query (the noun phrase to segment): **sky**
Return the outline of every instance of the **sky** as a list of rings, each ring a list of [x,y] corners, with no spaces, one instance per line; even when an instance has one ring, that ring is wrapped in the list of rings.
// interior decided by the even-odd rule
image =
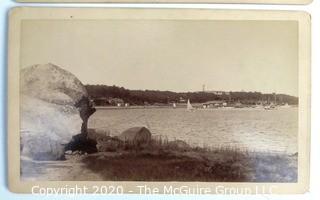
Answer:
[[[101,84],[121,86],[130,89],[168,90],[178,92],[201,91],[204,84],[207,90],[238,91],[256,91],[266,93],[275,92],[298,96],[298,23],[294,21],[244,21],[202,20],[24,20],[22,24],[21,37],[20,64],[21,68],[36,64],[52,63],[71,72],[85,84]]]

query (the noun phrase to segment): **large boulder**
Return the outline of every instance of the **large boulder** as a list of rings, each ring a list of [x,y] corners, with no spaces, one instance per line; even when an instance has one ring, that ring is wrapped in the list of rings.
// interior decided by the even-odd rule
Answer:
[[[73,135],[81,133],[81,128],[83,121],[79,113],[82,109],[82,104],[77,106],[82,99],[88,99],[88,95],[86,90],[82,83],[71,73],[52,64],[46,64],[42,65],[36,65],[28,67],[22,69],[20,74],[21,102],[20,108],[21,112],[21,155],[29,157],[36,160],[55,160],[63,158],[65,145],[71,141]]]
[[[20,75],[21,93],[26,94],[27,96],[36,98],[42,100],[46,102],[52,103],[60,105],[69,105],[73,106],[83,98],[88,96],[87,92],[85,88],[78,78],[71,73],[55,65],[48,63],[50,64],[35,65],[28,67],[22,69]]]
[[[132,144],[148,144],[151,140],[151,132],[145,127],[132,127],[134,128],[130,128],[121,133],[118,137],[121,141]]]

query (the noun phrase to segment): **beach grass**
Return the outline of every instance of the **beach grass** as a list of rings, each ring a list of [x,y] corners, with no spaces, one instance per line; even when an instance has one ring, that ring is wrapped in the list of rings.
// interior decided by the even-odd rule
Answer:
[[[173,140],[169,141],[166,137],[153,138],[148,144],[142,144],[126,142],[118,145],[116,149],[112,148],[106,148],[105,151],[89,154],[75,151],[70,154],[66,154],[66,160],[60,161],[40,161],[22,160],[22,165],[21,178],[25,180],[70,181],[176,181],[199,182],[266,182],[289,183],[297,182],[297,178],[298,154],[290,154],[283,152],[268,152],[250,151],[246,149],[234,147],[212,147],[204,145],[201,147],[188,145],[184,140]]]
[[[96,173],[100,174],[104,180],[121,181],[188,181],[221,182],[297,182],[297,154],[292,155],[278,152],[264,152],[250,151],[243,149],[232,147],[211,147],[207,146],[201,147],[191,147],[185,141],[179,140],[169,141],[167,138],[162,137],[154,139],[146,145],[131,143],[124,143],[120,148],[115,151],[103,152],[88,155],[81,161],[86,164],[86,167]]]

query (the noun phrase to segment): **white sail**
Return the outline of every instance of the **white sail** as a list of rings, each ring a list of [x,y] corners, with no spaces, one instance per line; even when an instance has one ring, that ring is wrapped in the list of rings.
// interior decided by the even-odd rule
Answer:
[[[189,98],[187,104],[187,109],[190,110],[194,109],[193,108],[191,104]]]
[[[173,108],[176,108],[176,103],[173,103]]]

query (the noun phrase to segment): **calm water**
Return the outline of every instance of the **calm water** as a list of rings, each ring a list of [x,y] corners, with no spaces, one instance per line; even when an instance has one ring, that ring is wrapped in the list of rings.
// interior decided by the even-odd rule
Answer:
[[[207,145],[215,147],[224,146],[233,146],[258,151],[283,151],[291,153],[297,152],[298,116],[298,108],[280,108],[276,110],[267,111],[262,109],[225,109],[197,110],[191,113],[185,109],[159,108],[153,109],[98,109],[96,113],[90,117],[89,124],[89,128],[105,128],[109,130],[111,135],[117,135],[128,128],[136,126],[145,126],[149,128],[154,135],[161,135],[166,136],[170,139],[182,139],[193,145],[198,145],[200,146]]]

